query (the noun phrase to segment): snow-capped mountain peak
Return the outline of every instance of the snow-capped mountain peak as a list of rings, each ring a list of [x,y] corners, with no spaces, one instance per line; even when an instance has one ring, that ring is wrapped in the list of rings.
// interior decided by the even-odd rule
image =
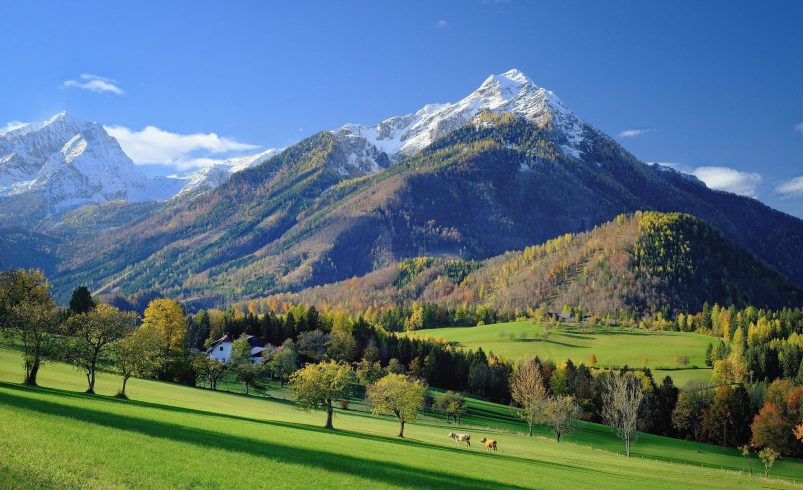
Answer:
[[[414,113],[389,118],[374,126],[348,124],[336,130],[338,134],[365,139],[369,143],[390,156],[392,161],[421,150],[436,140],[463,126],[481,112],[511,112],[542,125],[552,124],[562,140],[561,146],[567,155],[579,157],[585,123],[575,116],[554,93],[536,85],[530,78],[517,69],[512,69],[501,74],[489,76],[478,89],[456,103],[429,104]]]
[[[61,112],[44,121],[29,124],[0,134],[0,218],[4,218],[20,209],[35,216],[49,215],[77,205],[115,200],[129,201],[164,200],[217,187],[224,182],[234,173],[258,164],[281,150],[270,149],[257,154],[232,158],[186,175],[165,177],[148,178],[125,153],[115,138],[109,135],[101,124],[79,120],[66,112]]]
[[[104,128],[98,123],[77,120],[64,111],[42,122],[30,124],[0,135],[0,198],[29,198],[35,194],[41,212],[53,212],[76,204],[128,198],[130,193],[139,191],[146,184],[146,177],[125,154],[116,140],[107,134]]]
[[[234,157],[184,175],[176,175],[159,179],[163,182],[172,182],[177,189],[172,192],[165,192],[163,196],[157,196],[163,199],[169,197],[176,198],[194,193],[212,189],[226,182],[233,174],[255,166],[281,152],[283,148],[271,148],[256,154]]]

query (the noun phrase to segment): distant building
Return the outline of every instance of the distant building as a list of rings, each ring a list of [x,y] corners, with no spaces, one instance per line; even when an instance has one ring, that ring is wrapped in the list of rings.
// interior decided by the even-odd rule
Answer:
[[[232,351],[232,345],[234,340],[231,334],[227,334],[213,343],[205,353],[211,358],[226,363],[230,362]],[[251,347],[251,358],[252,362],[256,363],[260,361],[266,348],[265,343],[255,337],[250,335],[245,335]]]

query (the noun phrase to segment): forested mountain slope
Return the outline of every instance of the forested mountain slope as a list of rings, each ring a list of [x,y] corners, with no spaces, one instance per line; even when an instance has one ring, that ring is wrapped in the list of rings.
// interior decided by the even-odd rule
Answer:
[[[207,305],[305,288],[361,275],[408,258],[425,255],[480,260],[569,233],[584,231],[622,214],[642,210],[689,213],[708,222],[730,240],[746,249],[803,286],[803,221],[772,209],[752,199],[709,189],[697,179],[657,165],[645,165],[603,133],[565,113],[565,109],[525,83],[516,97],[529,102],[498,106],[526,112],[519,114],[482,109],[456,129],[441,120],[434,127],[450,129],[423,149],[406,156],[400,151],[389,157],[360,132],[340,131],[318,133],[254,168],[236,174],[222,186],[194,198],[163,204],[156,212],[128,226],[109,231],[71,255],[52,280],[62,296],[77,284],[88,284],[93,290],[131,292],[150,289]],[[510,85],[499,84],[499,93],[513,93]],[[489,99],[485,83],[480,100]],[[533,112],[535,103],[547,104]]]
[[[638,314],[699,310],[706,301],[726,305],[753,305],[776,308],[803,304],[803,291],[744,249],[726,240],[717,230],[690,215],[675,213],[638,212],[631,215],[623,215],[588,232],[564,235],[541,244],[479,262],[427,257],[410,259],[359,278],[273,297],[273,302],[339,305],[356,312],[379,311],[414,302],[435,303],[451,306],[487,306],[509,312],[543,306],[558,312],[564,305],[578,307],[596,314],[632,311]]]

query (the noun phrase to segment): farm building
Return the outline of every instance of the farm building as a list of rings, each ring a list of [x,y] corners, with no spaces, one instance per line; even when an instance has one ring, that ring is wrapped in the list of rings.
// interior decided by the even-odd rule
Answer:
[[[225,334],[223,337],[213,343],[206,352],[210,358],[227,363],[230,361],[234,339],[231,334]],[[251,347],[251,358],[252,362],[256,363],[260,361],[267,346],[262,341],[255,337],[250,335],[245,335]]]

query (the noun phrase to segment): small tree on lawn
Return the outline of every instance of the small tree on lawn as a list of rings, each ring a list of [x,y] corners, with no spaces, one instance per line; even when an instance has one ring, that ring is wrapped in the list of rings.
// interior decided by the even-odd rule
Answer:
[[[65,357],[85,372],[88,384],[87,393],[94,394],[94,390],[98,363],[106,357],[113,343],[123,339],[132,333],[137,328],[137,317],[135,313],[129,312],[123,312],[112,306],[105,304],[101,304],[83,313],[76,314],[69,318],[66,325],[66,333],[70,334],[64,340]]]
[[[0,328],[8,328],[22,341],[25,372],[25,384],[36,385],[38,372],[46,357],[52,352],[52,335],[56,329],[55,306],[49,292],[49,284],[40,270],[27,271],[22,269],[0,272]]]
[[[280,379],[280,385],[283,386],[290,377],[298,368],[298,354],[294,342],[290,339],[286,339],[280,348],[276,349],[267,359],[266,363],[268,368],[274,377]]]
[[[372,412],[376,414],[383,413],[391,413],[396,416],[400,424],[399,437],[404,437],[404,429],[406,423],[415,419],[417,410],[423,406],[426,387],[418,380],[413,380],[404,375],[396,374],[389,374],[368,387],[367,398],[373,408]]]
[[[213,390],[217,390],[218,383],[228,369],[228,365],[225,363],[216,359],[208,358],[208,364],[207,379],[209,380],[211,389]]]
[[[251,358],[251,346],[247,336],[244,334],[232,343],[232,351],[230,359],[230,365],[235,373],[238,380],[244,382],[245,394],[249,394],[249,390],[255,383],[262,373],[262,366],[253,362]]]
[[[625,442],[626,455],[630,457],[632,445],[638,440],[639,432],[639,408],[643,398],[643,394],[639,380],[626,374],[617,374],[611,371],[605,379],[603,387],[603,406],[602,414],[603,418],[608,425],[615,429],[617,436]]]
[[[159,340],[160,348],[160,357],[156,375],[161,379],[166,380],[174,376],[186,360],[187,345],[186,340],[187,324],[181,304],[169,299],[159,298],[151,301],[145,310],[141,328],[150,332]]]
[[[347,364],[334,361],[325,361],[318,364],[310,364],[294,373],[290,379],[290,385],[302,410],[325,410],[327,415],[325,428],[332,429],[333,407],[333,400],[350,397],[354,376],[350,368]]]
[[[767,477],[770,471],[780,454],[772,448],[768,447],[759,451],[758,455],[764,466],[765,479]]]
[[[572,432],[576,426],[576,420],[580,417],[583,412],[572,396],[566,395],[562,396],[550,397],[547,401],[544,407],[544,414],[543,418],[547,425],[551,427],[556,437],[557,442],[560,442],[561,436]]]
[[[460,418],[469,413],[462,395],[450,390],[438,397],[434,405],[434,410],[444,415],[446,418],[447,423],[449,423],[450,419],[454,419],[458,426],[460,423]]]
[[[161,349],[159,339],[152,330],[144,330],[140,328],[129,336],[115,344],[114,348],[118,365],[122,378],[122,386],[116,397],[127,399],[126,388],[129,378],[133,376],[149,376],[155,374],[160,362]]]
[[[208,381],[212,390],[216,390],[218,381],[229,368],[225,363],[212,358],[203,352],[198,352],[192,359],[191,364],[192,368],[195,373],[198,380]]]
[[[547,396],[547,392],[540,366],[533,360],[528,360],[520,363],[516,366],[511,385],[511,397],[518,416],[527,422],[530,436],[532,436],[533,425],[539,423],[543,416],[543,411]]]
[[[597,362],[597,358],[595,354],[591,354],[588,359],[588,363],[590,367],[592,367],[596,366]]]
[[[745,457],[749,464],[750,473],[751,477],[753,474],[752,461],[751,456],[750,445],[748,444],[744,444],[738,448],[741,452],[741,454]]]

